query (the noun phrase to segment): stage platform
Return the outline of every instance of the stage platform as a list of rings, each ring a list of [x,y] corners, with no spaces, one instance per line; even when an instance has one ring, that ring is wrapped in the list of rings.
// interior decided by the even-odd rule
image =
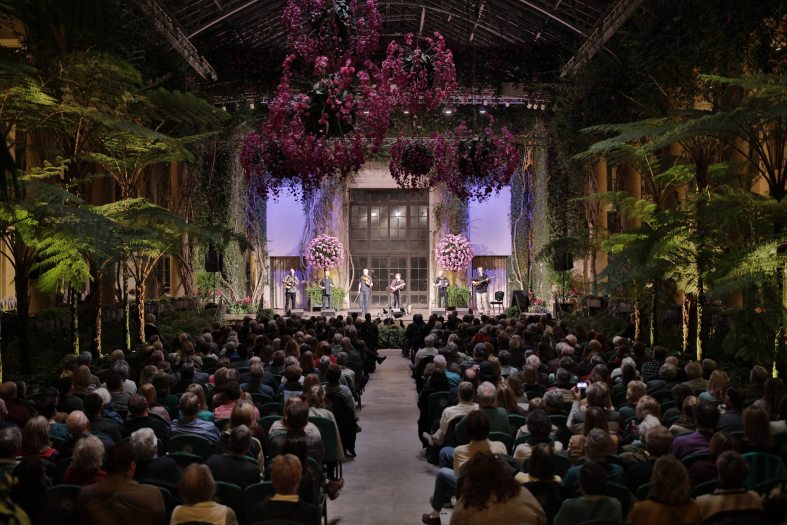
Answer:
[[[378,318],[384,320],[387,318],[393,318],[395,322],[401,321],[406,325],[411,323],[415,315],[420,313],[426,321],[435,309],[417,308],[412,308],[409,313],[405,313],[398,317],[394,316],[391,313],[385,314],[381,308],[373,308],[369,310],[373,320]],[[311,311],[303,310],[301,317],[305,318],[318,317],[322,315],[319,310]],[[346,317],[352,312],[359,311],[355,310],[340,309],[331,314],[331,317],[341,316]],[[544,313],[529,312],[528,316],[542,316],[547,315]],[[506,312],[503,310],[495,309],[492,315],[499,315]],[[282,308],[273,310],[278,314],[284,316],[285,312]],[[468,313],[468,310],[461,310],[460,317]],[[443,316],[447,315],[447,311]]]

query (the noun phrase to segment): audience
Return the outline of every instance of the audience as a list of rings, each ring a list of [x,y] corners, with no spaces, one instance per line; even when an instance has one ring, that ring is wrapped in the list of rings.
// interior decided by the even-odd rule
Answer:
[[[651,488],[646,500],[635,503],[628,518],[633,525],[661,525],[666,523],[685,524],[699,523],[702,521],[700,509],[697,503],[691,498],[689,481],[686,469],[680,461],[671,455],[665,455],[655,461],[651,478]]]
[[[83,485],[93,484],[106,479],[108,473],[101,469],[105,451],[102,441],[95,436],[89,435],[78,440],[74,448],[71,463],[65,472],[63,482],[68,484]]]
[[[597,520],[619,521],[622,517],[622,511],[620,502],[605,495],[607,483],[607,474],[603,466],[593,461],[589,461],[580,466],[579,480],[582,496],[565,500],[554,520],[552,525],[572,525],[583,522]]]
[[[320,510],[317,506],[301,501],[298,494],[302,473],[302,466],[300,460],[292,454],[276,455],[271,465],[271,479],[275,492],[274,496],[267,500],[256,505],[252,513],[253,523],[265,520],[288,520],[306,525],[320,525]]]
[[[697,500],[703,523],[716,523],[721,522],[723,518],[732,518],[740,520],[756,518],[760,519],[764,518],[762,501],[760,495],[753,491],[747,490],[743,486],[749,471],[749,466],[737,451],[726,451],[721,453],[716,461],[716,468],[718,475],[718,488],[711,494],[699,496]]]

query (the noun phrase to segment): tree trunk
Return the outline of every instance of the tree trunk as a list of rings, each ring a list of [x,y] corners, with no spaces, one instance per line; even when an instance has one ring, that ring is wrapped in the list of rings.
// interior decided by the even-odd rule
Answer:
[[[123,266],[123,292],[124,314],[124,330],[125,352],[130,353],[131,349],[130,311],[130,304],[128,284],[129,274],[128,269],[124,263]]]
[[[634,340],[639,342],[641,335],[641,312],[639,306],[639,302],[636,298],[633,303],[633,307],[634,333]]]
[[[28,329],[30,300],[29,289],[29,277],[24,263],[20,263],[21,259],[17,259],[16,272],[14,279],[15,292],[17,300],[17,347],[19,355],[21,370],[23,374],[32,374],[32,366],[30,356]]]
[[[650,347],[656,346],[658,327],[657,329],[658,317],[658,291],[659,281],[658,279],[654,279],[651,297],[650,315],[649,338]]]
[[[139,330],[139,337],[140,341],[145,342],[144,328],[145,326],[145,287],[144,278],[138,282],[136,287],[137,293],[138,312]]]
[[[696,358],[698,362],[702,360],[703,347],[707,336],[707,329],[703,322],[705,296],[704,289],[704,279],[700,272],[697,281],[696,321]]]
[[[99,358],[103,357],[102,337],[103,319],[103,311],[102,306],[103,298],[102,273],[101,271],[97,272],[96,281],[98,282],[97,301],[95,323],[95,346],[97,354]]]
[[[72,347],[75,355],[79,355],[80,351],[79,333],[78,310],[78,297],[75,289],[71,288],[70,298],[72,318]]]
[[[688,352],[689,346],[690,326],[691,299],[689,294],[686,294],[683,301],[682,308],[682,350],[684,354]]]

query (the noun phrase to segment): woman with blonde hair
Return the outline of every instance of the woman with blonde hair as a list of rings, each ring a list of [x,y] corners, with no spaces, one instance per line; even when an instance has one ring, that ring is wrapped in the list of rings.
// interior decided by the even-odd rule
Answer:
[[[624,422],[636,416],[636,407],[639,399],[646,395],[646,384],[638,380],[633,380],[628,382],[626,389],[625,405],[620,408],[619,411],[621,422]]]
[[[344,458],[345,454],[345,448],[342,441],[340,432],[334,414],[326,407],[324,387],[318,383],[310,387],[309,390],[305,390],[304,399],[308,404],[309,408],[309,417],[320,417],[331,420],[333,422],[337,439],[337,454],[339,458]],[[354,444],[349,448],[354,449]],[[307,379],[311,376],[316,374],[310,374]]]
[[[702,517],[699,506],[691,497],[691,489],[686,468],[678,459],[671,455],[665,455],[656,460],[651,477],[651,487],[647,500],[637,502],[632,509],[629,516],[629,521],[634,525],[661,525],[666,523],[677,524],[702,523]]]
[[[155,387],[151,383],[141,384],[138,390],[138,394],[143,396],[146,400],[148,405],[149,413],[159,417],[169,424],[172,422],[170,415],[166,408],[158,404]]]
[[[213,412],[208,409],[205,391],[203,386],[196,383],[192,383],[187,387],[185,392],[190,392],[195,394],[199,401],[199,409],[198,418],[210,422],[214,421]]]
[[[184,471],[179,482],[178,491],[185,504],[175,507],[169,525],[178,525],[193,522],[211,525],[237,525],[238,521],[232,509],[214,501],[216,493],[216,483],[209,467],[203,464],[190,464]]]
[[[94,387],[91,382],[91,373],[90,368],[86,365],[78,365],[71,376],[71,382],[70,395],[71,395],[83,398],[93,391]]]
[[[568,446],[568,454],[571,464],[576,464],[585,454],[585,448],[586,438],[589,432],[595,428],[599,428],[610,435],[608,453],[617,455],[619,446],[619,436],[614,432],[610,432],[606,413],[600,407],[591,406],[586,411],[581,434],[571,436]]]
[[[724,400],[725,390],[730,381],[728,374],[722,370],[716,369],[711,374],[708,382],[708,386],[706,391],[699,394],[698,399],[701,401],[707,401],[718,405]]]
[[[496,406],[505,410],[507,414],[513,414],[524,415],[525,411],[518,405],[515,393],[512,388],[510,388],[506,380],[504,380],[498,385],[497,394]]]
[[[49,437],[49,422],[44,416],[37,416],[28,420],[25,424],[22,431],[22,438],[21,455],[26,458],[30,458],[51,459],[57,455],[58,451],[52,447]]]

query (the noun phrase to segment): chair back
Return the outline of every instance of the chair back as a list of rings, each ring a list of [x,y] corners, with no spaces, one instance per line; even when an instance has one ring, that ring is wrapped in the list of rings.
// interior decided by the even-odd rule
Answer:
[[[277,421],[281,420],[281,415],[267,415],[258,419],[258,424],[265,432],[266,436],[269,436],[270,430],[273,424]]]
[[[257,393],[252,393],[251,396],[253,402],[259,409],[268,403],[273,402],[272,398],[263,394]]]
[[[682,460],[682,462],[687,469],[693,464],[698,461],[711,461],[711,456],[709,452],[701,452],[699,453],[692,454],[685,456]]]
[[[633,496],[627,487],[614,483],[607,483],[605,494],[608,496],[618,500],[621,504],[622,516],[628,516],[632,504]]]
[[[442,447],[454,447],[458,446],[456,435],[456,431],[455,427],[460,421],[464,417],[460,415],[452,419],[448,424],[443,440]]]
[[[650,491],[652,487],[652,483],[646,483],[637,488],[635,495],[638,500],[642,501],[647,500]]]
[[[247,486],[243,491],[243,499],[245,503],[245,523],[251,523],[254,518],[253,512],[256,505],[263,502],[273,496],[275,492],[271,481],[263,481]]]
[[[449,392],[435,392],[430,394],[427,401],[427,414],[430,430],[434,429],[436,421],[438,423],[444,410],[444,409],[451,405],[453,395]]]
[[[773,479],[785,478],[785,468],[784,461],[778,456],[771,454],[758,452],[747,453],[742,455],[743,459],[749,464],[749,473],[744,485],[747,489],[752,490],[758,485],[766,481]]]
[[[496,291],[494,295],[494,300],[497,302],[502,302],[504,298],[505,294],[505,292],[503,291]]]
[[[221,504],[229,507],[234,511],[239,523],[245,523],[244,514],[245,510],[244,501],[244,492],[242,488],[237,485],[219,481],[220,482],[216,482],[216,500]]]
[[[524,484],[524,487],[528,489],[538,501],[547,516],[548,523],[551,523],[558,511],[562,503],[561,493],[560,495],[559,485],[553,482],[541,481],[531,481]]]
[[[519,429],[520,428],[525,425],[527,421],[525,417],[519,414],[508,414],[508,419],[511,426],[513,436],[516,436]]]
[[[198,456],[206,460],[214,451],[215,447],[212,443],[202,436],[191,434],[178,434],[171,437],[168,442],[168,448],[171,453],[180,452],[184,452]]]
[[[712,494],[714,490],[718,487],[718,480],[714,479],[695,485],[692,489],[692,497],[696,498],[703,495]]]
[[[272,402],[268,402],[258,408],[259,412],[261,416],[277,415],[279,416],[283,415],[283,407],[282,403],[273,401]]]
[[[489,437],[488,436],[489,441],[496,441],[504,443],[507,451],[509,455],[512,455],[514,450],[514,438],[510,435],[506,433],[500,432],[490,432]]]
[[[324,447],[324,452],[323,461],[326,463],[333,463],[339,461],[337,449],[338,436],[337,436],[335,423],[329,419],[323,417],[309,416],[308,420],[317,427],[320,433]]]
[[[157,486],[162,496],[164,504],[165,513],[165,517],[164,524],[169,523],[173,512],[176,505],[175,499],[171,492],[166,488]]]
[[[79,485],[63,484],[51,486],[47,490],[47,499],[48,503],[63,511],[72,518],[66,522],[72,523],[76,523],[76,519],[77,501],[81,487]]]
[[[229,418],[224,418],[222,419],[213,420],[215,425],[220,431],[223,431],[226,426],[229,422]]]

